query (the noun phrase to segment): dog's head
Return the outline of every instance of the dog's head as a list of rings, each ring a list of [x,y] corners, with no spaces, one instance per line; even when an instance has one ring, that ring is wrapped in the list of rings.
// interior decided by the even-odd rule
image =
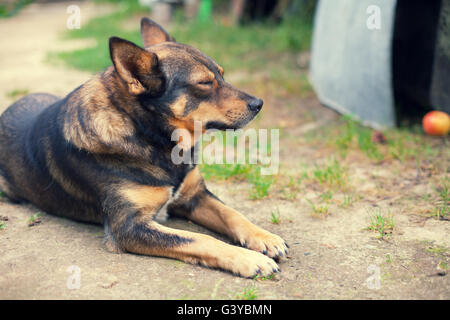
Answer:
[[[141,33],[145,50],[128,41],[114,37],[110,39],[110,53],[115,69],[127,87],[129,94],[137,96],[141,104],[147,109],[164,114],[170,124],[177,128],[187,129],[192,132],[194,128],[194,121],[201,121],[204,130],[211,128],[220,129],[233,129],[242,127],[252,120],[261,109],[263,104],[262,100],[241,91],[226,83],[223,77],[223,68],[200,51],[190,46],[176,42],[162,27],[149,19],[143,18],[141,22]]]

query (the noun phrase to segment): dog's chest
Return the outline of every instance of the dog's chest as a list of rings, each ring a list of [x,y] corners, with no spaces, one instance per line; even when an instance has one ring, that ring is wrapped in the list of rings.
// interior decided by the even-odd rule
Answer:
[[[182,196],[180,190],[182,189],[180,188],[184,181],[184,180],[188,174],[188,173],[195,167],[191,164],[188,165],[178,169],[179,171],[177,172],[178,178],[175,185],[171,189],[170,196],[169,198],[161,209],[155,214],[154,219],[159,222],[162,222],[167,221],[168,217],[167,210],[168,206],[177,200]]]

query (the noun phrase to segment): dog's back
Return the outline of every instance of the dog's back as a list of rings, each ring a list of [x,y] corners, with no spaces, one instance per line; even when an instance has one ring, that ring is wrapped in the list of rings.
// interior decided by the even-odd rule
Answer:
[[[67,158],[71,153],[60,133],[60,126],[58,122],[58,114],[62,112],[61,108],[67,98],[63,99],[49,94],[30,94],[11,105],[0,117],[0,190],[13,201],[28,201],[47,212],[83,221],[101,223],[102,219],[99,208],[96,204],[88,203],[81,197],[75,196],[82,194],[74,190],[73,182],[68,179],[70,171],[66,168]],[[64,180],[63,184],[57,178],[59,173],[60,178]],[[65,171],[61,174],[62,166]]]
[[[19,190],[16,185],[25,186],[30,173],[29,168],[31,164],[27,161],[26,150],[23,146],[23,142],[27,139],[27,135],[32,124],[43,110],[60,99],[59,97],[50,94],[40,93],[36,93],[25,96],[7,108],[0,118],[0,189],[11,199],[17,201],[21,201],[26,199],[23,194],[23,189]]]

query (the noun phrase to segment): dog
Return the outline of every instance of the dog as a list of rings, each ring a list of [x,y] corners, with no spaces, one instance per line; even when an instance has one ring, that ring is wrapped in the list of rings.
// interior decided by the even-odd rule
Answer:
[[[111,251],[166,257],[228,271],[243,277],[266,276],[280,271],[277,261],[288,253],[288,246],[282,238],[254,225],[241,214],[227,206],[208,190],[197,166],[192,164],[174,164],[171,160],[171,151],[177,142],[171,140],[171,133],[177,129],[183,129],[193,135],[194,121],[201,122],[203,132],[210,128],[220,129],[241,128],[254,118],[262,108],[263,101],[239,90],[224,81],[222,67],[197,49],[177,42],[158,24],[145,17],[141,21],[141,32],[144,48],[116,36],[109,39],[110,56],[113,65],[84,83],[62,99],[49,94],[30,94],[15,102],[0,116],[0,188],[13,202],[27,201],[48,213],[80,221],[104,225],[106,247]],[[240,246],[231,245],[207,235],[169,228],[156,222],[153,218],[163,210],[170,216],[183,217],[214,231],[225,235]]]

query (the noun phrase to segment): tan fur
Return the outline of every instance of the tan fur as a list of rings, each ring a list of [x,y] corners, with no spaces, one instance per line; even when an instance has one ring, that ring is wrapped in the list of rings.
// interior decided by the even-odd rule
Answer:
[[[204,183],[203,178],[198,167],[195,167],[194,169],[190,171],[183,181],[179,188],[179,192],[181,196],[187,199],[191,198],[202,191],[204,188]]]
[[[187,101],[187,99],[186,95],[182,95],[172,104],[171,109],[174,114],[176,118],[182,118],[183,116]]]
[[[131,252],[142,254],[169,257],[191,263],[198,263],[210,267],[224,269],[245,277],[251,277],[258,273],[264,275],[268,275],[279,269],[274,261],[260,253],[224,243],[210,236],[166,227],[153,222],[149,222],[149,227],[169,235],[176,235],[193,240],[192,242],[169,248],[164,248],[141,246],[135,243],[132,248],[128,248]]]
[[[204,197],[190,215],[188,215],[189,219],[210,229],[228,236],[235,241],[245,246],[250,249],[261,252],[266,251],[269,257],[276,257],[283,256],[287,250],[284,240],[278,236],[271,233],[253,224],[237,211],[225,205],[221,202],[211,197]]]
[[[160,187],[141,185],[132,185],[128,184],[121,187],[119,192],[121,193],[123,197],[129,201],[136,209],[141,210],[148,213],[155,213],[160,208],[169,200],[171,193],[171,187]]]
[[[109,105],[109,101],[107,97],[106,89],[102,83],[100,76],[96,76],[83,85],[83,86],[75,95],[70,98],[70,101],[79,100],[71,105],[64,120],[63,131],[65,139],[69,141],[79,148],[94,152],[100,152],[109,153],[117,150],[111,150],[110,146],[115,144],[119,145],[125,143],[123,138],[134,135],[134,128],[130,119],[117,111]],[[84,109],[89,112],[91,120],[94,125],[94,135],[87,135],[79,123],[79,111],[78,107],[81,103],[81,110]]]

